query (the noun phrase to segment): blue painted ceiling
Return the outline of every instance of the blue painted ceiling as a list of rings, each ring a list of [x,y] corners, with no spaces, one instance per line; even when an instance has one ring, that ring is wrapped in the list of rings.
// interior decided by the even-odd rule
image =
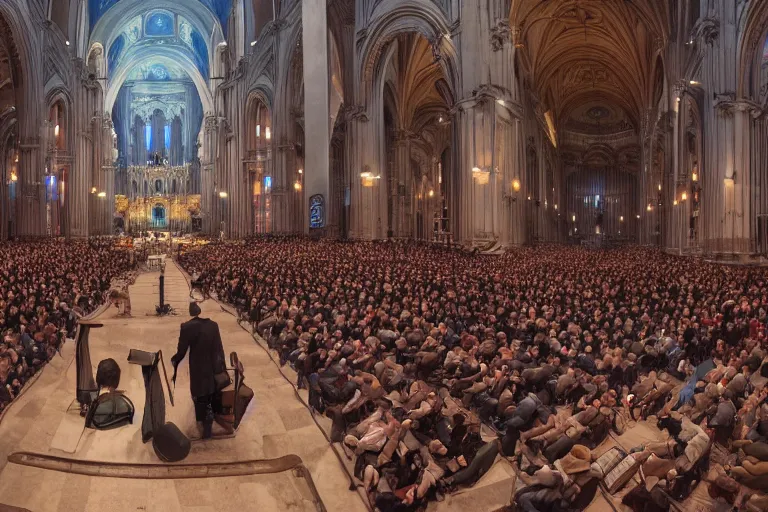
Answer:
[[[232,6],[232,0],[198,0],[213,13],[220,23],[224,34],[226,37],[228,19]],[[92,30],[100,18],[111,8],[120,1],[118,0],[88,0],[90,28]]]
[[[108,74],[111,79],[120,63],[121,58],[134,46],[148,46],[161,44],[165,47],[174,47],[190,58],[205,79],[209,77],[209,63],[208,48],[205,38],[186,20],[182,17],[162,11],[154,11],[143,17],[137,17],[125,24],[122,32],[111,42],[107,55],[108,59]],[[174,78],[162,78],[158,76],[154,78],[146,78],[152,80],[165,80]]]

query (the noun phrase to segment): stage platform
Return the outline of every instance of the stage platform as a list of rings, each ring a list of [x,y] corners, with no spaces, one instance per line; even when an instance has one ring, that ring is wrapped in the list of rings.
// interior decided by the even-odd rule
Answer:
[[[254,389],[255,396],[236,437],[194,442],[190,456],[184,461],[198,474],[159,477],[150,465],[160,465],[150,443],[141,443],[140,426],[144,402],[144,387],[140,367],[126,363],[129,349],[162,350],[170,378],[170,358],[175,352],[180,324],[188,319],[188,280],[172,260],[166,260],[166,299],[177,311],[179,316],[153,317],[158,300],[158,272],[142,273],[130,288],[133,318],[118,317],[116,308],[110,308],[97,319],[105,325],[90,332],[91,364],[111,356],[122,366],[121,388],[136,405],[134,424],[107,432],[84,429],[74,401],[75,387],[74,342],[70,341],[9,409],[0,422],[0,504],[24,508],[34,511],[199,511],[316,511],[311,485],[294,470],[278,472],[197,478],[208,463],[227,464],[248,461],[263,461],[296,454],[307,467],[324,506],[329,511],[363,511],[367,509],[357,492],[348,490],[349,480],[318,426],[269,357],[219,304],[211,299],[201,304],[204,316],[218,321],[226,354],[236,350],[245,369],[245,382]],[[187,360],[180,365],[175,394],[175,408],[167,402],[167,420],[175,423],[191,437],[198,437],[189,389]],[[23,451],[70,461],[69,467],[102,467],[98,474],[113,474],[124,478],[59,471],[7,462],[9,455]],[[119,473],[113,463],[127,463],[142,474]],[[101,464],[80,464],[76,461],[105,463]]]

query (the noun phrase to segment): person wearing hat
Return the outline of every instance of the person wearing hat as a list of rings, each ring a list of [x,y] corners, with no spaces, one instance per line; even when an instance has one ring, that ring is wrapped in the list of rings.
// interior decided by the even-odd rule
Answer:
[[[210,319],[200,317],[201,309],[197,303],[191,302],[189,306],[189,313],[193,318],[181,325],[177,351],[171,359],[174,370],[174,383],[179,364],[189,351],[190,390],[194,403],[196,420],[202,425],[203,439],[212,437],[212,427],[216,412],[220,413],[222,408],[221,399],[221,390],[231,382],[226,370],[226,361],[218,324]]]

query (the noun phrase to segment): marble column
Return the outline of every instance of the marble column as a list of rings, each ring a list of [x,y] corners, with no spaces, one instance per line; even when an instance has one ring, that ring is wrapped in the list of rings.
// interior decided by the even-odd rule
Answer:
[[[312,49],[311,58],[303,58],[304,86],[305,152],[306,158],[304,196],[307,203],[316,195],[320,195],[326,204],[324,216],[328,213],[327,204],[329,200],[330,186],[329,161],[330,134],[328,42],[328,33],[326,0],[302,0],[302,44],[304,49]],[[304,232],[309,233],[310,229],[308,217],[306,218]],[[329,224],[329,219],[323,219],[322,228]]]

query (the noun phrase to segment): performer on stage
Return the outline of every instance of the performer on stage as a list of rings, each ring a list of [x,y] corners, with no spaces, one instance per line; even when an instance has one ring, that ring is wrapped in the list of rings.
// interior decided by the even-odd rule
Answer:
[[[199,317],[201,310],[197,303],[191,302],[189,308],[189,313],[193,318],[181,325],[178,347],[177,352],[171,359],[174,369],[173,381],[175,382],[177,365],[184,359],[188,349],[190,353],[189,364],[190,388],[195,406],[196,421],[202,424],[203,439],[209,439],[212,434],[212,427],[215,415],[221,413],[221,390],[229,384],[229,377],[226,372],[225,356],[219,330],[218,324],[210,319]]]

